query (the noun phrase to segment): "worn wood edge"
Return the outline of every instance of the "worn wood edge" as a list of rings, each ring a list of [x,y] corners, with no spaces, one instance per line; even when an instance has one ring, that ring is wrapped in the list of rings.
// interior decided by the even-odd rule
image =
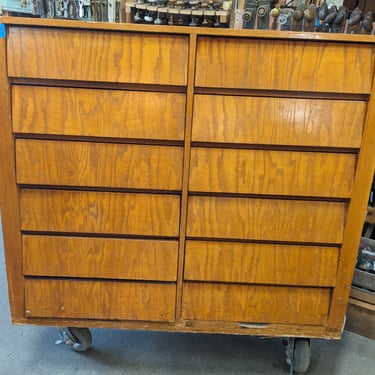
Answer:
[[[303,337],[325,339],[340,339],[342,335],[342,330],[333,331],[327,330],[325,326],[301,325],[278,324],[250,325],[245,326],[238,322],[193,321],[178,321],[171,323],[150,322],[138,321],[120,321],[98,320],[63,319],[33,318],[14,318],[12,323],[16,325],[28,325],[58,327],[82,327],[93,328],[134,330],[167,332],[186,333],[196,333],[240,335],[250,336],[271,337]]]
[[[312,32],[277,31],[273,30],[251,30],[227,28],[221,29],[181,26],[162,26],[127,23],[112,23],[89,21],[70,20],[21,17],[3,16],[0,22],[10,25],[39,26],[46,27],[57,27],[77,29],[109,30],[118,31],[134,31],[147,33],[180,34],[187,34],[223,36],[255,38],[260,39],[271,39],[298,40],[333,41],[342,42],[365,43],[375,44],[375,37],[372,35],[350,34],[340,34]]]

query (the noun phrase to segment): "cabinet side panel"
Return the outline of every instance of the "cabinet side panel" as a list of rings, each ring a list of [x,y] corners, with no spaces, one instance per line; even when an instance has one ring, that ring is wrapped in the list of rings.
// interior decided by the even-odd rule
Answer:
[[[15,321],[22,319],[24,315],[24,292],[22,270],[22,261],[20,231],[19,206],[18,202],[19,198],[15,180],[14,147],[13,138],[11,128],[11,108],[10,87],[8,82],[6,60],[6,46],[7,40],[0,37],[0,102],[1,104],[0,117],[0,212],[1,216],[4,246],[6,270],[8,283],[8,295],[10,306],[12,320]]]
[[[366,115],[363,141],[358,160],[351,201],[349,206],[340,259],[338,266],[337,279],[337,286],[333,289],[328,325],[329,329],[335,330],[342,329],[345,319],[345,313],[347,308],[354,270],[358,253],[359,244],[364,222],[369,196],[372,181],[374,176],[375,166],[375,155],[374,151],[375,139],[375,80],[373,80],[373,85],[372,94],[368,104],[368,111]]]

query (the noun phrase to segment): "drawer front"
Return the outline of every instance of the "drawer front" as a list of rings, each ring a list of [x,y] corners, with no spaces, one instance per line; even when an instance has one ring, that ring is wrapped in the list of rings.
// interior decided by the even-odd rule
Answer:
[[[212,192],[285,195],[304,196],[338,197],[345,198],[350,197],[353,183],[356,161],[356,155],[310,152],[299,152],[277,151],[230,149],[204,148],[192,148],[191,155],[189,189],[195,192]]]
[[[183,151],[182,147],[153,146],[97,143],[91,142],[84,142],[25,140],[17,139],[16,144],[16,154],[17,182],[21,184],[32,184],[123,188],[158,189],[181,190],[182,176],[182,167]]]
[[[20,207],[21,229],[28,231],[39,231],[85,233],[122,234],[178,237],[179,221],[180,197],[171,195],[97,192],[21,189],[20,194]]]
[[[27,317],[67,318],[88,319],[129,320],[160,321],[174,321],[176,288],[174,284],[163,284],[98,281],[50,280],[49,279],[25,280],[25,308]]]
[[[184,286],[183,293],[183,306],[182,315],[183,319],[194,320],[229,321],[255,323],[276,323],[299,324],[322,324],[326,322],[329,307],[330,295],[330,289],[318,288],[276,287],[236,285],[226,284],[194,283],[187,282]]]
[[[360,45],[356,44],[319,41],[312,42],[299,41],[229,38],[207,37],[198,37],[197,50],[196,76],[195,83],[197,87],[211,87],[253,89],[284,90],[349,93],[370,93],[374,62],[373,46],[364,44]]]
[[[188,199],[187,237],[197,237],[231,239],[238,239],[303,242],[339,244],[342,242],[346,211],[346,203],[330,202],[267,199],[216,197],[192,196]]]
[[[339,249],[335,247],[324,247],[302,246],[224,242],[192,241],[187,241],[186,246],[184,276],[184,280],[241,283],[313,286],[321,286],[330,287],[335,286],[337,265],[339,254]]]
[[[188,36],[167,34],[99,31],[99,30],[88,31],[61,29],[49,29],[17,26],[9,28],[7,39],[8,75],[14,77],[109,82],[117,82],[145,84],[185,85],[187,80],[187,67],[189,43]]]
[[[192,140],[206,142],[237,143],[247,143],[252,144],[333,147],[349,147],[358,148],[361,144],[366,108],[366,102],[357,101],[339,100],[301,99],[210,95],[194,95],[194,104]]]
[[[22,239],[23,259],[23,271],[24,275],[37,276],[68,277],[122,279],[135,280],[176,281],[178,245],[178,241],[156,240],[126,239],[102,238],[23,235]]]
[[[12,86],[12,96],[13,130],[17,133],[25,133],[63,135],[123,138],[183,140],[184,136],[186,94],[173,93],[107,90],[101,90],[69,88],[22,86]]]

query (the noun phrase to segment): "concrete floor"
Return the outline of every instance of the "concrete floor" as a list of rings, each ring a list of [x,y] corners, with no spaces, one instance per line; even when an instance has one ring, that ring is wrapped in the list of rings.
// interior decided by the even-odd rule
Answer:
[[[1,233],[0,230],[0,375],[71,375],[107,375],[127,374],[134,375],[177,375],[184,374],[188,375],[205,374],[288,375],[289,371],[285,361],[284,348],[280,339],[263,339],[254,337],[223,335],[187,334],[98,329],[92,329],[93,345],[87,352],[77,353],[62,345],[53,345],[58,336],[56,328],[28,326],[12,326],[10,321]],[[313,340],[309,375],[365,375],[373,373],[375,365],[375,341],[346,331],[341,340]]]

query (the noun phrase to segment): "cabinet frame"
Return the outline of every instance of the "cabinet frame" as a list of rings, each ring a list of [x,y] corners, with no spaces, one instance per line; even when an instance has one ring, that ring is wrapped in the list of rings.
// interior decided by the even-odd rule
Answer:
[[[342,244],[338,261],[336,283],[332,290],[327,320],[322,324],[269,323],[201,320],[184,320],[182,315],[183,303],[185,242],[192,239],[186,233],[189,197],[204,194],[189,191],[190,154],[192,147],[206,147],[206,143],[192,140],[192,133],[194,113],[194,96],[198,94],[243,95],[251,96],[270,95],[269,89],[234,87],[195,87],[196,57],[201,37],[208,41],[212,38],[262,42],[276,44],[280,41],[306,44],[313,47],[315,43],[345,47],[366,49],[366,55],[375,57],[375,42],[371,36],[293,33],[289,32],[267,32],[256,30],[216,30],[180,27],[161,27],[124,24],[87,24],[83,22],[39,19],[35,20],[3,17],[7,37],[0,39],[0,101],[3,105],[0,114],[0,175],[2,179],[0,186],[0,197],[10,308],[13,323],[61,326],[74,326],[163,330],[168,331],[246,334],[250,335],[339,338],[342,332],[349,295],[353,271],[375,163],[372,149],[375,142],[375,92],[373,76],[373,62],[365,61],[367,76],[371,71],[372,81],[364,86],[364,90],[336,93],[330,89],[323,92],[309,92],[304,90],[277,90],[271,94],[280,97],[332,99],[362,101],[367,103],[361,148],[336,148],[332,150],[356,155],[357,161],[350,199],[341,199],[348,205]],[[30,317],[25,310],[25,285],[31,282],[33,277],[23,275],[20,206],[20,191],[25,187],[16,183],[15,139],[23,137],[12,131],[12,112],[11,87],[15,84],[45,85],[58,86],[71,85],[88,89],[139,89],[182,93],[186,95],[185,114],[185,136],[183,141],[175,140],[155,141],[163,144],[183,147],[182,185],[178,195],[180,199],[180,215],[177,232],[170,236],[179,240],[179,251],[177,265],[175,312],[173,322],[148,322],[140,320],[124,320],[41,317]],[[30,28],[46,33],[50,31],[62,33],[66,30],[75,30],[92,35],[96,33],[115,33],[116,37],[126,33],[158,36],[160,40],[165,36],[186,40],[188,44],[186,67],[186,78],[173,84],[167,82],[160,85],[156,82],[146,82],[140,85],[136,82],[111,82],[71,79],[62,82],[55,77],[50,78],[18,75],[13,76],[7,65],[8,36],[20,29],[27,33]],[[236,66],[226,66],[226,74],[234,74]],[[95,136],[91,138],[77,136],[76,140],[94,140]],[[322,151],[319,147],[312,147],[311,152]],[[305,148],[294,146],[287,149],[298,150]],[[240,149],[247,146],[240,144],[232,147]],[[283,144],[276,148],[283,151]],[[272,195],[266,199],[279,198]],[[52,138],[41,135],[41,139]],[[61,136],[62,140],[70,138]],[[219,147],[229,147],[225,144]]]

